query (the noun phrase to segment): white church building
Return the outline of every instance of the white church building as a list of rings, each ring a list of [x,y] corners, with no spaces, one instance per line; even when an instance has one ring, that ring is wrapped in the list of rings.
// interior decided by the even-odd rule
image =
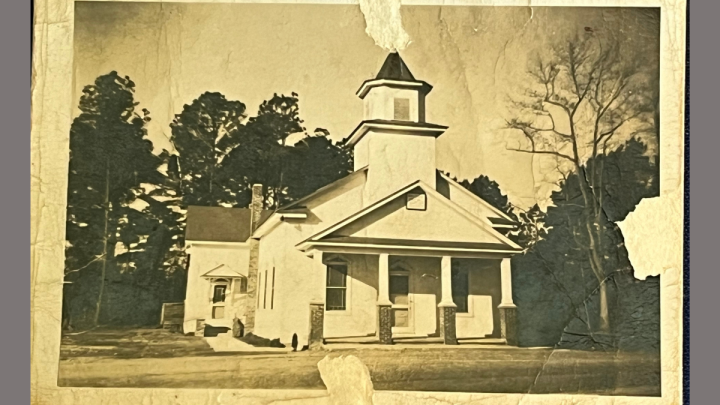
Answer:
[[[254,186],[251,208],[189,207],[186,238],[190,257],[185,312],[184,332],[202,332],[207,326],[230,327],[236,318],[244,325],[244,332],[289,344],[296,335],[300,346],[316,347],[333,341],[391,343],[404,339],[455,344],[487,338],[515,345],[517,331],[511,281],[511,257],[522,249],[500,232],[516,226],[513,220],[436,169],[436,140],[448,128],[425,121],[426,98],[433,87],[415,78],[397,53],[390,53],[376,78],[363,82],[356,94],[364,104],[364,118],[346,140],[345,146],[354,150],[354,172],[298,201],[274,211],[262,210],[261,186]]]

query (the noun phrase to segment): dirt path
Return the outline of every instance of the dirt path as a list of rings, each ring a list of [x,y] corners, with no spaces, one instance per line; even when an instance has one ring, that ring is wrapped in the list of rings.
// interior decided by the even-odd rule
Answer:
[[[480,348],[434,349],[409,348],[392,350],[341,350],[330,352],[305,352],[271,355],[211,355],[162,358],[133,358],[75,357],[60,361],[59,382],[61,386],[203,388],[291,388],[324,389],[316,364],[325,356],[356,355],[369,367],[375,389],[394,390],[531,393],[572,393],[658,396],[660,392],[660,366],[658,356],[638,353],[623,354],[568,351],[553,351],[549,349],[496,349]]]

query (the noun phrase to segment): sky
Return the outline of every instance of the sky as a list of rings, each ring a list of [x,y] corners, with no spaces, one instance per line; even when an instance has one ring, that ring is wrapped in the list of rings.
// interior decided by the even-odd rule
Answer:
[[[354,94],[364,80],[374,77],[388,54],[365,33],[365,21],[358,5],[76,2],[74,45],[74,99],[77,104],[83,87],[92,83],[96,77],[114,70],[131,78],[136,84],[135,100],[150,111],[149,136],[156,150],[171,149],[169,125],[175,114],[205,91],[216,91],[245,104],[249,115],[255,115],[261,102],[277,94],[299,93],[300,115],[309,134],[317,127],[328,129],[334,141],[342,140],[362,119],[362,101]],[[498,183],[511,202],[522,207],[546,203],[556,177],[541,158],[508,150],[519,146],[519,134],[503,128],[506,119],[512,117],[507,98],[523,92],[528,85],[527,67],[529,56],[547,54],[552,45],[590,27],[594,32],[613,31],[626,41],[633,53],[658,53],[658,37],[640,29],[633,9],[519,7],[401,6],[402,23],[411,43],[400,53],[415,77],[434,86],[427,99],[427,121],[450,127],[437,141],[437,167],[460,179],[475,178],[482,173]]]

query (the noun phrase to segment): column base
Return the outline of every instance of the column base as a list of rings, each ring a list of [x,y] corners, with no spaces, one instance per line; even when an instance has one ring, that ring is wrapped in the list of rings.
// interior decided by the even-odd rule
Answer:
[[[308,350],[321,350],[324,345],[324,303],[316,302],[310,302],[310,333],[308,341]]]
[[[392,307],[389,305],[378,305],[378,338],[381,344],[393,344],[392,333]]]
[[[439,311],[440,327],[439,325],[440,335],[445,345],[457,345],[458,343],[456,333],[456,307],[454,306],[439,306]]]
[[[501,337],[506,340],[507,345],[512,346],[518,346],[517,335],[517,308],[514,306],[499,306],[500,318]]]

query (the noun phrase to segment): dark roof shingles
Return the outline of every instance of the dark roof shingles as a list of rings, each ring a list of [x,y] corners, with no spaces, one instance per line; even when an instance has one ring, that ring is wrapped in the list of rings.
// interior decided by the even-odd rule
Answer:
[[[199,241],[228,242],[245,242],[252,234],[250,209],[246,208],[209,207],[197,206],[189,206],[187,212],[187,222],[185,236],[186,240]],[[260,221],[262,223],[268,218],[272,211],[268,210],[263,210]]]
[[[405,63],[397,52],[389,53],[375,79],[382,79],[404,81],[416,81],[416,80]]]

